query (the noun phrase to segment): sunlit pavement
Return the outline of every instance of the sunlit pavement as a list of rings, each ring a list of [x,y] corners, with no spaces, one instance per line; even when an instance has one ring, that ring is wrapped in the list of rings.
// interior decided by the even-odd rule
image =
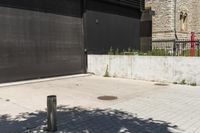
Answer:
[[[195,87],[184,85],[179,85],[169,84],[164,86],[160,85],[155,85],[155,82],[140,81],[128,79],[107,78],[94,76],[81,75],[74,77],[69,77],[55,78],[50,80],[36,81],[30,83],[14,84],[1,85],[0,90],[0,112],[1,116],[0,121],[0,132],[4,133],[9,132],[44,132],[43,128],[46,124],[46,99],[48,95],[56,95],[58,103],[58,131],[64,133],[146,133],[200,133],[200,87]],[[105,101],[96,98],[100,96],[115,96],[119,98],[117,100]]]

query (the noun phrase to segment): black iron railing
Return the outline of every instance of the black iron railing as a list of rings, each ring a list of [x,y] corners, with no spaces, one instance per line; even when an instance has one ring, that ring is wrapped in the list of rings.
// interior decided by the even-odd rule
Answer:
[[[152,43],[152,51],[159,50],[163,50],[161,51],[165,52],[165,55],[178,56],[191,56],[191,53],[190,52],[192,43],[194,43],[194,46],[195,56],[200,56],[200,40],[190,41],[192,40],[153,40]]]

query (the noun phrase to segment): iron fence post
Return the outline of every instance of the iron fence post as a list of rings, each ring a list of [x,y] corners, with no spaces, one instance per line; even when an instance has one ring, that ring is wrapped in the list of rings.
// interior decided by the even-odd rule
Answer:
[[[174,40],[173,49],[173,56],[177,55],[176,54],[176,40]]]
[[[186,43],[184,43],[183,46],[183,56],[185,56],[186,52]]]
[[[198,41],[198,56],[200,56],[200,41]]]

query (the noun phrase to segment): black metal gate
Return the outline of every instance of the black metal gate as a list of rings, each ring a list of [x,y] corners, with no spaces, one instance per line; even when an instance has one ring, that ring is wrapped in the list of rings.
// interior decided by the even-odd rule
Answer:
[[[171,40],[153,40],[152,43],[152,50],[159,50],[163,52],[164,52],[165,57],[166,56],[191,56],[190,53],[191,47],[191,43],[194,43],[195,44],[194,48],[195,54],[194,56],[200,56],[200,42],[199,40],[195,40],[193,41],[184,39],[180,40],[177,40],[173,39]]]
[[[81,73],[85,73],[85,60],[83,38],[83,27],[81,15],[81,0],[61,0],[57,1],[53,0],[36,0],[32,1],[26,0],[2,0],[0,3],[0,82],[7,82],[21,80],[63,75]]]

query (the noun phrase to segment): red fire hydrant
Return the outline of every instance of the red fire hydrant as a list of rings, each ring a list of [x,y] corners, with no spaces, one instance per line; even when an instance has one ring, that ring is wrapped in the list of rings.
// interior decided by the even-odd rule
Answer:
[[[190,56],[195,56],[195,32],[191,32],[191,43]]]

